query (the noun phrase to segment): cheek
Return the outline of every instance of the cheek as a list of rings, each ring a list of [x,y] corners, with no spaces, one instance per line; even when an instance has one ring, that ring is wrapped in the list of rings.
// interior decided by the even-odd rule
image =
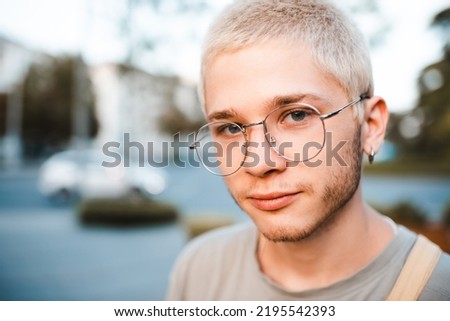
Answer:
[[[226,185],[228,190],[235,199],[238,200],[242,199],[242,195],[243,191],[242,190],[242,186],[244,185],[242,179],[239,174],[239,170],[238,172],[230,176],[228,176],[224,177],[224,181]]]
[[[327,166],[346,166],[351,159],[354,155],[356,146],[360,141],[360,128],[354,119],[344,119],[344,122],[340,123],[336,126],[328,126],[325,139],[325,143],[321,155],[322,160],[324,160]]]
[[[347,130],[339,132],[328,132],[326,136],[326,140],[323,148],[319,155],[313,159],[302,164],[303,176],[314,182],[314,188],[319,194],[323,191],[323,187],[331,184],[333,180],[342,178],[350,173],[355,171],[359,165],[359,155],[358,151],[360,139],[358,131],[354,132]]]

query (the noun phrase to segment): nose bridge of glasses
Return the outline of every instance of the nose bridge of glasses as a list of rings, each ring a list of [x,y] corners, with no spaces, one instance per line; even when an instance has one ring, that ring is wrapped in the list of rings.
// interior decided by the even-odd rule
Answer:
[[[268,143],[270,147],[275,147],[276,145],[276,140],[275,138],[271,136],[270,132],[268,130],[267,125],[265,120],[262,120],[262,121],[246,124],[241,125],[242,130],[245,135],[246,139],[246,143],[244,143],[244,147],[248,148],[255,144],[250,143],[254,142],[258,143],[258,141],[251,137],[250,137],[249,133],[247,133],[246,129],[250,127],[253,127],[257,126],[262,125],[263,129],[263,133],[264,139],[261,140],[261,146],[264,146],[265,143]]]
[[[243,132],[246,136],[247,141],[252,141],[254,140],[250,139],[249,135],[247,132],[247,128],[262,125],[263,129],[264,137],[267,142],[269,142],[269,144],[274,144],[275,142],[273,138],[270,135],[267,129],[267,125],[264,120],[261,121],[242,125],[241,126]],[[248,144],[245,145],[248,146]]]
[[[264,120],[261,121],[252,123],[244,124],[242,124],[241,127],[244,133],[246,133],[246,129],[250,127],[252,127],[260,125],[264,125]],[[264,128],[266,127],[264,126],[263,126]]]

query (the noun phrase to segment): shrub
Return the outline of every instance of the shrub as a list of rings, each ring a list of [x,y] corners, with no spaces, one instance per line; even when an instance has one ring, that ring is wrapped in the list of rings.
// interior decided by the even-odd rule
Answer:
[[[407,224],[412,224],[421,225],[426,222],[426,215],[421,209],[407,201],[403,201],[390,207],[382,207],[384,208],[377,207],[378,211],[388,216],[398,223]]]
[[[141,198],[133,198],[104,199],[89,199],[81,201],[78,207],[78,212],[79,218],[82,223],[102,223],[122,225],[132,225],[173,220],[177,218],[178,214],[176,207],[167,203]]]
[[[442,218],[443,223],[446,227],[450,228],[450,203],[448,203],[444,210]]]

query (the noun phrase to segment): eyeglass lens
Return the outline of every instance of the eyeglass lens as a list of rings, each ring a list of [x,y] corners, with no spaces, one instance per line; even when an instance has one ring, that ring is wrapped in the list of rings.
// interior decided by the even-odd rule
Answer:
[[[247,142],[246,131],[251,130],[233,122],[212,122],[201,127],[196,136],[197,145],[196,150],[199,158],[205,168],[214,174],[224,176],[233,174],[242,166],[247,167],[262,161],[268,162],[271,154],[269,150],[271,147],[279,155],[290,161],[303,162],[313,158],[322,150],[325,139],[325,130],[323,122],[317,110],[307,105],[301,104],[294,104],[281,107],[271,112],[265,119],[264,124],[267,142]],[[262,148],[267,149],[262,153],[252,154],[252,158],[247,156],[249,148]],[[261,155],[258,159],[254,158]]]

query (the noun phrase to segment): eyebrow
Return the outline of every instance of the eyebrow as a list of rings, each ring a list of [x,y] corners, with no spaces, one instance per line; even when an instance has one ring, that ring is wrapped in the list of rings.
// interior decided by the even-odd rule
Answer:
[[[238,115],[236,111],[232,108],[231,108],[220,111],[214,112],[207,116],[208,121],[219,120],[225,120],[233,118],[237,116]]]
[[[304,101],[310,102],[313,104],[317,103],[321,106],[324,106],[331,105],[331,102],[327,99],[323,97],[310,93],[307,93],[303,94],[298,94],[282,96],[277,96],[273,98],[272,103],[267,107],[276,108],[285,105],[301,102],[306,102]],[[314,106],[317,107],[319,106]]]
[[[322,104],[327,104],[331,103],[328,100],[313,94],[294,94],[290,95],[277,96],[273,97],[271,101],[263,105],[267,112],[281,106],[287,105],[304,101],[306,100],[311,101],[318,102]],[[208,121],[212,121],[227,120],[238,117],[239,113],[232,107],[230,107],[223,110],[211,113],[207,117]]]

